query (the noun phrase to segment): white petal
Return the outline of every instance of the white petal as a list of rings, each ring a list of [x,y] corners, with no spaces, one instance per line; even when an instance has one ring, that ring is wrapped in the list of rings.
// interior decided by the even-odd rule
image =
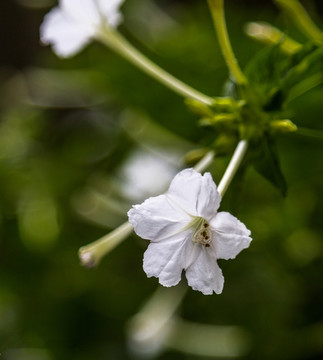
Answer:
[[[191,230],[186,230],[166,240],[158,242],[151,242],[148,247],[144,255],[143,267],[148,277],[157,277],[162,285],[169,287],[178,284],[181,279],[181,274],[183,269],[191,265],[196,259],[199,253],[198,247],[193,244],[191,236],[192,235]]]
[[[60,6],[63,12],[65,12],[67,15],[81,24],[96,26],[100,24],[101,20],[100,10],[97,5],[95,0],[60,0]],[[111,0],[106,0],[107,3]]]
[[[199,216],[208,220],[214,216],[220,204],[221,197],[216,188],[216,186],[210,174],[205,172],[204,176],[192,169],[185,169],[176,175],[172,182],[168,191],[168,195],[186,211],[193,216]]]
[[[243,249],[247,248],[252,240],[250,236],[251,232],[247,229],[245,225],[236,218],[230,214],[226,212],[220,212],[210,221],[211,228],[213,235],[213,241],[215,244],[216,254],[217,258],[224,259],[232,259],[236,257]]]
[[[201,291],[204,295],[209,295],[213,294],[213,291],[218,294],[222,292],[224,283],[224,279],[220,268],[217,263],[216,258],[214,251],[210,248],[200,246],[200,252],[195,262],[191,264],[186,271],[186,277],[189,285],[195,290]]]
[[[105,17],[107,21],[108,24],[113,27],[117,27],[121,21],[122,19],[122,15],[119,10],[120,7],[124,0],[108,0],[110,1],[104,0],[98,0],[99,5],[102,13]]]
[[[69,16],[57,7],[49,12],[45,17],[40,29],[41,39],[42,43],[48,45],[52,45],[55,53],[59,56],[64,57],[68,57],[73,55],[80,51],[90,40],[94,33],[92,29],[83,26],[69,17]]]
[[[129,221],[133,226],[136,234],[145,239],[157,241],[167,238],[183,230],[192,220],[187,214],[180,209],[176,208],[173,203],[169,201],[167,195],[161,195],[159,196],[150,198],[140,205],[135,205],[128,213]]]

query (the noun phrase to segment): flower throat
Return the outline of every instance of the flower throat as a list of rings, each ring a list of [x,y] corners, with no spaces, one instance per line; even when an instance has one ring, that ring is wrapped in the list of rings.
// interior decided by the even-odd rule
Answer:
[[[196,243],[200,244],[206,247],[210,247],[210,244],[212,240],[212,237],[209,223],[203,218],[198,218],[195,225],[195,230],[192,237],[193,242]]]

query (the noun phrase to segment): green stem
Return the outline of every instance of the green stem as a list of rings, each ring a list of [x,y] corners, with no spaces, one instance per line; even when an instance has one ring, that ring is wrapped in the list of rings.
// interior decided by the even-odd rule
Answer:
[[[207,105],[213,105],[213,100],[211,97],[207,96],[186,84],[167,72],[150,60],[129,43],[119,32],[111,28],[112,29],[102,29],[100,33],[97,36],[99,40],[146,73],[172,90],[186,98],[190,98]]]
[[[282,8],[287,11],[290,16],[303,33],[310,39],[319,42],[321,45],[323,42],[323,32],[317,27],[309,16],[305,9],[298,0],[275,0],[278,5]]]
[[[209,5],[213,19],[214,24],[222,53],[224,57],[231,74],[239,85],[244,85],[248,82],[244,74],[240,68],[236,58],[233,52],[227,30],[224,11],[224,0],[208,0]]]
[[[125,222],[125,223],[103,237],[90,244],[79,249],[79,257],[83,266],[90,268],[95,267],[105,255],[113,249],[130,235],[133,230],[132,226],[129,222]]]
[[[194,170],[198,171],[196,172],[201,172],[205,171],[205,169],[209,167],[209,166],[212,162],[214,158],[215,154],[215,152],[214,151],[210,151],[194,166]]]
[[[152,296],[137,314],[134,315],[129,324],[128,329],[128,335],[132,343],[141,348],[147,348],[152,344],[159,343],[160,340],[171,335],[176,312],[182,301],[187,291],[187,287],[180,285],[175,287],[169,288],[159,286]]]
[[[223,197],[227,189],[231,182],[239,167],[247,150],[248,146],[248,144],[246,140],[241,140],[238,144],[229,164],[218,186],[218,190],[221,196]]]

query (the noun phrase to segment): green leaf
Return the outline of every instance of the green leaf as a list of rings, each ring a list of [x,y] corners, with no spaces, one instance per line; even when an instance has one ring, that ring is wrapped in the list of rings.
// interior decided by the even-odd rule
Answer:
[[[276,89],[279,85],[283,70],[285,66],[284,63],[286,60],[286,55],[280,51],[280,45],[274,45],[263,49],[253,57],[246,67],[245,72],[246,76],[247,76],[252,87],[258,96],[261,104],[264,106],[268,101],[268,97],[273,91],[273,89]]]
[[[281,170],[278,156],[275,144],[274,139],[267,134],[254,146],[254,150],[252,160],[253,165],[256,171],[274,185],[278,189],[280,190],[283,196],[286,196],[287,190],[287,184],[285,180],[284,176]]]
[[[293,86],[311,75],[315,72],[322,71],[323,47],[318,48],[314,43],[307,43],[296,53],[291,55],[282,52],[279,44],[269,47],[263,49],[250,61],[245,70],[247,76],[251,85],[259,98],[259,102],[266,111],[273,111],[281,109],[290,91]]]
[[[296,58],[292,59],[293,61],[293,66],[282,80],[280,86],[280,91],[284,93],[286,97],[290,89],[301,81],[309,77],[318,71],[322,71],[323,67],[323,46],[319,48],[308,43],[299,53],[295,54]]]

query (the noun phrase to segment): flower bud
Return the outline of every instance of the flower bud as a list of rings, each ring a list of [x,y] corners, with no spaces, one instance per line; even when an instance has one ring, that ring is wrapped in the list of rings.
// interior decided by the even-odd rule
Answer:
[[[303,46],[291,38],[290,38],[284,33],[275,27],[267,23],[263,22],[251,22],[246,25],[245,30],[247,35],[261,42],[268,44],[280,44],[281,49],[288,54],[292,54],[298,51]]]
[[[127,222],[126,222],[108,234],[92,243],[80,248],[79,251],[79,257],[82,265],[88,268],[91,268],[97,266],[102,258],[130,235],[134,228]]]
[[[297,131],[297,127],[291,120],[285,119],[283,120],[275,120],[270,122],[270,127],[274,132],[283,133],[291,133]]]

